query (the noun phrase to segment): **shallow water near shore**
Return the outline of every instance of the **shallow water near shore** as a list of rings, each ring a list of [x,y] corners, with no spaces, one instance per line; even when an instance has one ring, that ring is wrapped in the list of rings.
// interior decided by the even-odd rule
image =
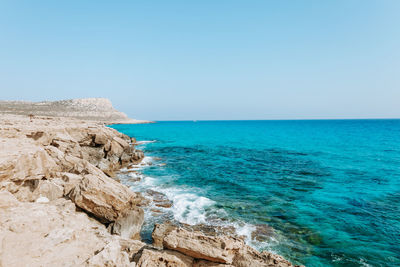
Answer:
[[[172,203],[172,207],[157,207],[157,213],[147,212],[147,223],[144,228],[144,237],[148,236],[155,221],[174,219],[184,223],[234,227],[237,233],[246,236],[247,243],[261,250],[266,249],[282,255],[293,262],[313,266],[400,266],[400,120],[311,120],[307,121],[209,121],[187,122],[160,122],[153,124],[131,125],[113,125],[112,127],[141,141],[155,141],[141,143],[139,147],[147,157],[136,173],[122,177],[122,181],[132,186],[132,190],[146,192],[150,189],[164,194]]]

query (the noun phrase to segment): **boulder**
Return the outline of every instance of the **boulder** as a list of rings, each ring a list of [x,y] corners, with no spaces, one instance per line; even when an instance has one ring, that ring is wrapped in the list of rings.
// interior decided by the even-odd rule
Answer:
[[[191,232],[181,228],[176,228],[167,232],[163,239],[163,243],[164,247],[181,252],[194,258],[208,260],[213,262],[226,263],[231,264],[235,255],[235,254],[244,244],[243,240],[224,236],[207,236],[200,232],[195,231]]]
[[[167,250],[161,251],[150,249],[144,249],[142,252],[140,257],[137,263],[137,267],[193,267],[193,258],[189,257],[178,252],[172,251]]]
[[[113,137],[113,140],[117,142],[120,146],[121,145],[122,148],[125,149],[129,148],[129,143],[123,139],[119,137]]]
[[[105,223],[113,223],[112,228],[113,232],[121,234],[127,237],[138,237],[143,220],[143,211],[139,208],[135,206],[141,202],[141,196],[135,193],[125,186],[104,175],[93,175],[89,174],[84,176],[82,180],[73,188],[69,194],[69,196],[77,206],[92,214],[102,222]]]
[[[80,148],[80,150],[82,154],[82,158],[86,160],[92,164],[96,166],[98,165],[101,160],[105,157],[105,153],[103,148],[101,147],[96,147],[84,146]]]
[[[107,155],[111,155],[110,156],[114,155],[119,158],[120,158],[123,152],[124,152],[124,148],[116,141],[114,139],[111,143],[110,148]]]
[[[100,145],[106,145],[109,140],[109,137],[103,132],[98,132],[100,133],[96,133],[94,141],[95,144]]]

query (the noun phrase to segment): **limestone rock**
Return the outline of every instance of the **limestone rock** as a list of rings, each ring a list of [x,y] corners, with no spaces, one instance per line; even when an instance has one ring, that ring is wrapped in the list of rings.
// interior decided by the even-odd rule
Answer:
[[[112,156],[113,155],[117,156],[118,158],[121,157],[121,156],[124,151],[123,147],[116,141],[114,140],[111,142],[110,151],[107,153]]]
[[[105,145],[109,141],[109,137],[103,132],[102,132],[95,134],[95,138],[94,140],[95,144],[101,145]]]
[[[128,142],[119,137],[114,137],[113,140],[117,142],[123,149],[127,149],[129,146]]]
[[[84,178],[73,188],[69,194],[69,196],[74,202],[78,206],[84,210],[92,214],[102,222],[107,223],[114,222],[112,228],[114,233],[121,234],[126,237],[138,237],[143,220],[144,215],[142,209],[135,206],[141,202],[141,196],[133,192],[123,185],[109,178],[104,175],[100,176],[89,175],[84,175]]]
[[[0,193],[0,209],[5,208],[7,208],[15,206],[19,204],[19,202],[15,197],[15,196],[8,191],[4,190],[1,190]]]
[[[109,235],[104,226],[96,221],[89,218],[86,214],[76,212],[75,207],[71,201],[61,199],[57,201],[43,204],[11,201],[12,203],[4,207],[5,193],[0,193],[0,200],[1,205],[0,212],[0,245],[1,249],[0,258],[0,266],[77,266],[81,265],[97,251],[101,251],[108,241]]]
[[[118,240],[114,240],[109,243],[98,253],[87,261],[86,266],[95,267],[122,267],[135,266],[135,264],[130,262],[128,253],[122,250],[121,246]]]
[[[211,235],[207,235],[202,232],[194,230],[190,230],[189,226],[183,227],[178,227],[170,223],[156,225],[153,232],[153,245],[156,247],[178,251],[195,259],[194,266],[215,267],[231,266],[240,267],[254,267],[258,266],[265,267],[293,267],[293,265],[282,257],[268,252],[260,252],[246,245],[242,239],[217,234]],[[197,227],[193,227],[195,230]]]
[[[133,259],[136,254],[143,249],[146,245],[146,243],[144,243],[138,240],[134,240],[130,239],[119,238],[119,240],[121,247],[122,251],[126,251],[124,252],[128,253],[129,259]]]
[[[137,267],[193,267],[193,258],[189,257],[178,252],[166,250],[162,251],[155,250],[149,249],[144,249],[137,263]]]
[[[162,249],[163,247],[164,238],[168,233],[176,228],[172,223],[168,222],[161,224],[155,224],[152,234],[153,244],[153,246],[157,248]]]
[[[292,267],[293,265],[282,257],[278,255],[267,252],[263,252],[261,253],[254,249],[248,246],[244,246],[239,250],[234,259],[233,265],[237,267],[268,267],[272,266],[277,267]]]
[[[144,214],[143,209],[138,207],[134,207],[129,210],[122,212],[118,217],[111,227],[112,227],[111,231],[113,234],[117,234],[124,238],[140,239],[140,233],[141,227],[144,221]]]
[[[204,260],[196,260],[193,265],[193,267],[234,267],[234,265],[223,264],[219,263],[212,262]]]
[[[190,232],[181,228],[176,228],[164,235],[163,244],[164,246],[170,249],[179,251],[194,258],[203,259],[215,262],[226,263],[232,263],[236,251],[237,251],[244,246],[244,240],[222,236],[206,236],[200,232]]]
[[[13,161],[0,166],[0,181],[7,179],[12,181],[33,180],[37,180],[48,177],[51,177],[53,173],[59,170],[59,168],[53,158],[44,150],[39,148],[31,154],[23,154]]]

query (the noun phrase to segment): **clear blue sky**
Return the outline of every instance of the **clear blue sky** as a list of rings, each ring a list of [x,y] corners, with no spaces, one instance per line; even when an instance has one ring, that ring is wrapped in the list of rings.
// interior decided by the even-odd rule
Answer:
[[[276,1],[237,1],[233,0],[171,1],[0,1],[0,99],[47,100],[88,97],[106,97],[112,100],[114,106],[134,118],[160,120],[201,119],[268,119],[400,117],[400,1],[396,0]]]

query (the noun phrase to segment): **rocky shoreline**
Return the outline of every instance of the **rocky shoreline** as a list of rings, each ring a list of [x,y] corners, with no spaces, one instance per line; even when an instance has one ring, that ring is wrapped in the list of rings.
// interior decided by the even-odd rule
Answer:
[[[138,164],[144,157],[144,153],[135,148],[136,140],[105,126],[103,122],[55,117],[31,117],[20,115],[1,115],[0,127],[0,266],[186,266],[294,266],[280,256],[265,252],[261,253],[246,245],[241,238],[203,230],[198,226],[179,225],[166,222],[155,226],[152,236],[153,244],[146,244],[140,240],[140,232],[144,219],[143,208],[146,204],[146,200],[140,193],[136,193],[115,179],[115,175],[118,170]],[[163,205],[171,204],[153,191],[154,196]]]

